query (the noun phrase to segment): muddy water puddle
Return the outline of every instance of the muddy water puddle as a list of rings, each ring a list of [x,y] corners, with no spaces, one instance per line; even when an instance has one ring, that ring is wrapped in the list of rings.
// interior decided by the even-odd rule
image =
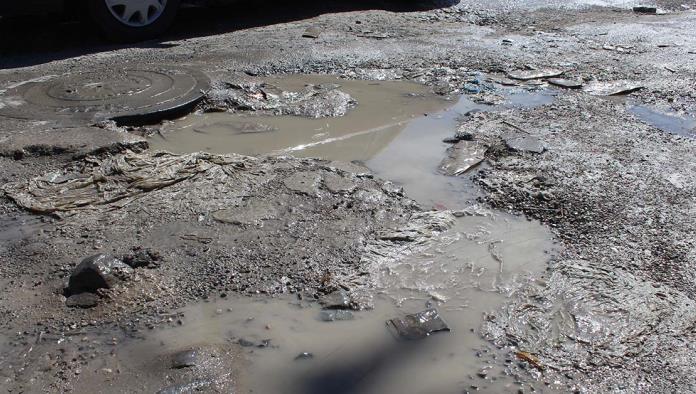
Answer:
[[[683,137],[696,138],[696,117],[687,115],[685,117],[675,113],[662,112],[646,106],[638,105],[629,106],[629,109],[633,114],[646,123],[668,133],[675,134]]]
[[[269,81],[284,89],[300,89],[303,85],[336,83],[359,103],[344,117],[314,119],[292,116],[219,113],[192,115],[163,126],[162,134],[151,138],[152,148],[177,152],[239,153],[248,155],[277,154],[361,162],[377,175],[403,186],[406,193],[429,209],[466,209],[469,213],[458,218],[453,229],[440,235],[440,239],[427,251],[380,267],[375,279],[377,290],[373,310],[350,312],[349,320],[322,321],[320,305],[292,296],[277,299],[225,298],[186,307],[182,327],[159,330],[124,348],[119,356],[126,362],[175,352],[201,344],[243,344],[242,350],[250,364],[239,384],[240,392],[279,393],[446,393],[479,390],[494,392],[529,390],[501,367],[477,357],[477,353],[488,345],[477,333],[485,313],[498,307],[525,282],[541,276],[553,246],[551,232],[538,223],[498,212],[484,210],[472,204],[477,192],[469,177],[447,177],[438,170],[449,145],[441,141],[455,133],[458,119],[470,110],[495,108],[474,103],[465,96],[453,99],[436,96],[423,86],[407,82],[344,81],[329,77],[303,76]],[[421,341],[405,342],[396,340],[385,327],[386,320],[425,310],[429,306],[436,306],[452,331],[436,333]],[[551,103],[554,94],[547,92],[531,94],[523,90],[505,91],[508,102],[502,106],[529,107]]]
[[[123,365],[136,365],[159,355],[169,355],[203,344],[219,345],[242,344],[242,353],[249,363],[248,371],[238,383],[240,392],[277,393],[447,393],[471,390],[471,385],[493,392],[514,391],[523,387],[501,367],[487,364],[475,354],[487,346],[477,333],[483,314],[497,307],[525,281],[543,270],[549,251],[553,248],[548,230],[536,223],[486,211],[478,211],[479,215],[460,218],[453,230],[443,235],[437,246],[398,262],[382,267],[376,277],[376,294],[373,310],[348,312],[347,320],[325,321],[319,317],[324,313],[313,299],[300,300],[296,297],[270,299],[226,297],[193,305],[183,310],[183,324],[179,327],[159,330],[121,349],[118,355]],[[436,307],[452,331],[435,333],[421,341],[399,341],[388,331],[385,322],[389,319],[424,310],[426,305]]]

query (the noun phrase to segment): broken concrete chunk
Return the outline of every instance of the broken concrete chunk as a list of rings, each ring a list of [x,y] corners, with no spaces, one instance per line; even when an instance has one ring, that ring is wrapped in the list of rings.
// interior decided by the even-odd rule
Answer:
[[[463,140],[458,142],[454,145],[447,149],[447,155],[440,165],[440,168],[443,173],[450,176],[458,176],[467,172],[481,163],[485,159],[485,155],[487,148],[478,142],[468,141]]]
[[[306,38],[310,38],[317,39],[321,33],[319,29],[315,27],[311,27],[307,28],[302,35],[302,37]]]
[[[636,82],[624,80],[618,80],[616,81],[607,81],[603,82],[599,81],[594,81],[583,87],[583,91],[589,94],[597,96],[609,96],[627,94],[643,88],[643,86]]]
[[[530,80],[555,77],[562,75],[563,71],[551,68],[543,68],[541,69],[512,71],[507,74],[509,78],[520,80]]]
[[[91,308],[97,306],[99,301],[99,297],[95,294],[91,293],[82,293],[78,294],[74,294],[66,299],[66,306],[76,308]]]
[[[518,133],[510,133],[501,137],[509,150],[517,152],[526,152],[539,154],[545,152],[546,148],[542,142],[537,137],[526,134]]]
[[[569,79],[557,78],[548,78],[548,82],[552,85],[569,89],[578,89],[583,86],[583,82],[580,80]]]
[[[319,303],[326,309],[348,309],[350,306],[350,297],[344,290],[338,290],[323,296],[319,299]]]
[[[70,294],[78,294],[86,292],[93,293],[102,288],[111,288],[119,282],[125,279],[133,273],[133,269],[115,257],[107,254],[97,254],[83,260],[73,271],[69,279],[68,290]]]
[[[402,318],[395,318],[387,321],[387,325],[389,329],[398,339],[413,340],[422,339],[435,332],[450,330],[446,322],[441,317],[436,309],[432,308],[412,315],[407,315]]]

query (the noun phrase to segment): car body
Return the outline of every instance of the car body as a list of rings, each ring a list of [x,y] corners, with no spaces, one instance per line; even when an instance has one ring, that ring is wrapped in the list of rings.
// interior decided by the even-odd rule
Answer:
[[[129,42],[140,41],[156,37],[165,31],[172,23],[182,0],[17,0],[0,0],[0,17],[47,14],[56,14],[68,10],[74,10],[76,14],[89,14],[95,23],[111,40]]]

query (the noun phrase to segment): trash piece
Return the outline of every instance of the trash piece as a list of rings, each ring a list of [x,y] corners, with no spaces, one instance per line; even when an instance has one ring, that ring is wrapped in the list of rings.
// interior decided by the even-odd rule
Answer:
[[[132,268],[113,256],[105,254],[98,254],[93,256],[86,258],[74,269],[69,279],[68,290],[70,294],[77,294],[86,292],[93,293],[102,288],[110,288],[134,272]]]
[[[97,306],[99,301],[99,297],[95,294],[91,293],[82,293],[78,294],[74,294],[66,299],[66,306],[76,308],[91,308]]]
[[[422,339],[430,335],[435,332],[444,331],[450,331],[449,327],[441,317],[436,309],[431,308],[418,313],[404,316],[403,318],[395,318],[387,321],[386,323],[389,329],[398,339],[413,340]]]
[[[507,74],[509,78],[526,81],[529,80],[556,77],[562,75],[563,71],[551,68],[544,68],[540,69],[526,70],[521,70],[510,72]]]
[[[525,361],[536,368],[541,371],[544,369],[539,359],[531,353],[523,351],[519,351],[515,353],[515,354],[517,358],[523,361]]]
[[[589,94],[597,96],[610,96],[627,94],[643,88],[643,86],[637,82],[622,80],[615,81],[607,81],[603,82],[599,81],[594,81],[589,83],[583,87],[583,91]]]
[[[307,38],[311,38],[315,39],[319,38],[320,34],[321,33],[319,29],[315,27],[310,27],[306,29],[302,35],[302,37]]]
[[[559,78],[549,78],[547,81],[552,85],[561,87],[569,89],[578,89],[582,87],[584,83],[580,80],[567,79]]]
[[[447,149],[447,155],[440,165],[440,169],[445,175],[454,176],[462,175],[478,165],[484,160],[487,147],[477,142],[462,140]]]
[[[302,352],[295,357],[294,360],[306,360],[313,359],[314,357],[314,355],[312,353],[308,352]]]

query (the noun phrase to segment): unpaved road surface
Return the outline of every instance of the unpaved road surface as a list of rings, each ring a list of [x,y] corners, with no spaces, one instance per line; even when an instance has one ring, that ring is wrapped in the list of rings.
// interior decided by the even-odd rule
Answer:
[[[154,332],[186,323],[181,307],[239,296],[293,297],[301,302],[344,294],[346,308],[371,309],[384,267],[440,245],[458,217],[480,214],[479,208],[505,211],[542,222],[558,244],[542,270],[499,289],[505,302],[471,318],[478,323],[472,332],[487,342],[466,356],[483,371],[459,378],[441,392],[520,390],[596,392],[691,392],[696,385],[696,89],[696,4],[689,1],[658,1],[659,15],[635,13],[633,1],[396,1],[260,2],[220,8],[184,8],[171,32],[159,40],[131,46],[110,45],[85,34],[90,26],[46,18],[37,21],[0,19],[0,352],[0,390],[11,392],[132,392],[247,391],[248,347],[268,348],[268,342],[231,341],[222,345],[196,344],[197,356],[176,354],[172,365],[195,364],[195,369],[170,369],[171,355],[132,353],[152,360],[117,358],[118,349]],[[176,126],[138,117],[119,122],[109,121],[113,106],[79,112],[28,110],[22,100],[47,85],[39,103],[69,100],[75,92],[61,81],[90,77],[89,93],[101,100],[131,91],[140,80],[118,78],[119,71],[146,67],[195,70],[198,76],[170,94],[197,98],[179,113],[233,112],[236,116],[299,116],[316,119],[347,116],[362,104],[335,83],[283,89],[264,82],[290,74],[318,74],[373,81],[400,80],[427,86],[428,94],[454,99],[462,95],[476,110],[456,117],[443,167],[468,183],[471,211],[447,202],[436,203],[410,195],[398,182],[375,175],[364,163],[282,156],[194,153],[179,155],[152,151],[148,140]],[[66,289],[72,271],[81,260],[97,253],[112,255],[135,266],[115,285],[80,298]],[[510,89],[523,92],[531,105],[508,105]],[[244,123],[236,134],[267,131]],[[503,273],[503,260],[490,243],[490,254]],[[370,391],[359,385],[343,385],[342,392]],[[446,297],[431,291],[428,296],[447,307]],[[530,103],[540,94],[550,95],[550,102]],[[105,91],[97,81],[116,81]],[[485,371],[500,369],[501,378]],[[409,261],[411,272],[421,263]]]

